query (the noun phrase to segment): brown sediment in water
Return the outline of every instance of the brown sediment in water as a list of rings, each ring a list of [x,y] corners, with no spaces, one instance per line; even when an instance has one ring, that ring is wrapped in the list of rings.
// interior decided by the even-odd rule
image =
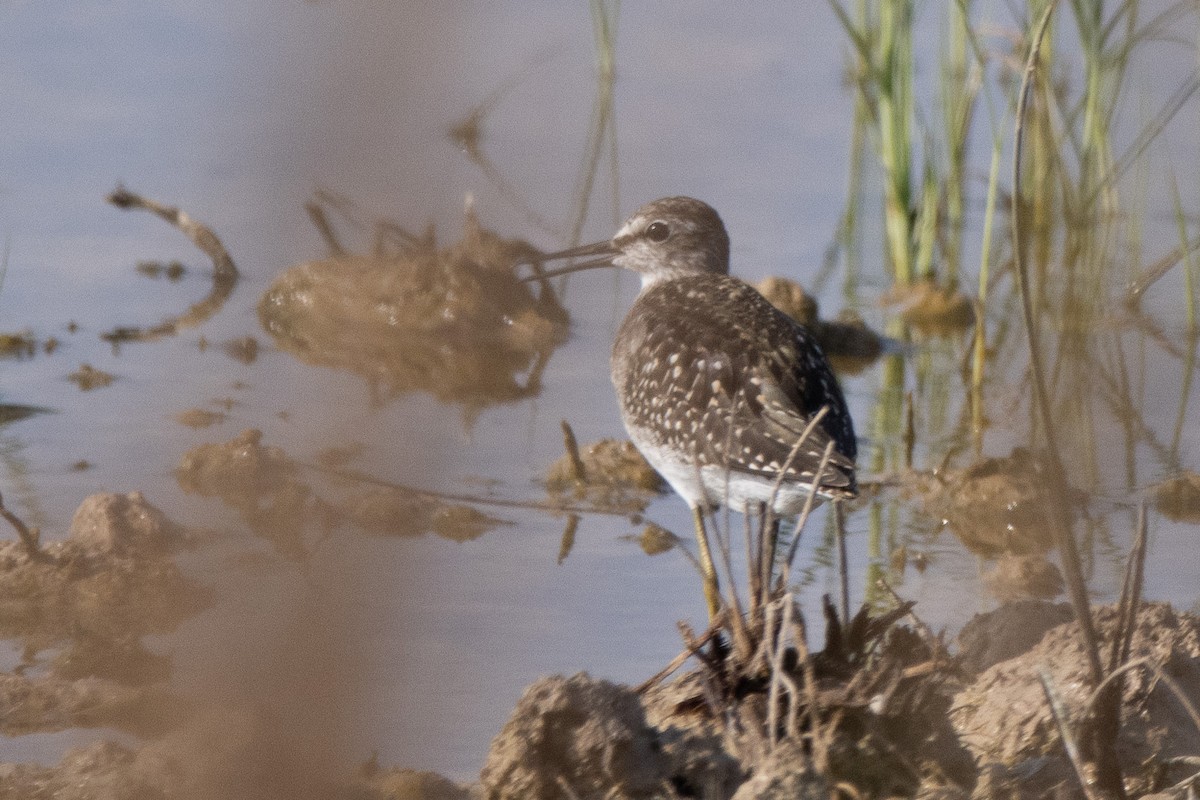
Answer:
[[[1155,506],[1165,517],[1179,522],[1200,523],[1200,475],[1190,471],[1184,471],[1179,474],[1153,487],[1151,491]]]
[[[106,371],[95,368],[88,364],[83,363],[78,370],[68,375],[68,379],[73,382],[83,391],[90,391],[94,389],[107,387],[115,380],[114,376]]]
[[[933,281],[921,281],[908,286],[896,286],[889,291],[885,299],[886,304],[901,306],[901,315],[904,321],[920,332],[936,336],[946,336],[961,333],[974,324],[975,312],[973,300],[954,287],[941,285]]]
[[[444,501],[429,493],[325,467],[329,486],[320,486],[308,478],[306,468],[280,448],[263,444],[261,431],[250,429],[225,442],[202,444],[184,454],[175,472],[180,487],[187,492],[219,499],[241,516],[252,532],[270,542],[279,553],[290,560],[304,561],[309,557],[316,542],[342,524],[353,524],[366,533],[410,537],[430,533],[459,542],[474,539],[504,523],[464,503]]]
[[[426,391],[442,401],[461,404],[471,414],[489,406],[535,395],[540,391],[540,376],[552,351],[567,339],[568,317],[547,286],[539,294],[516,276],[516,267],[537,251],[523,241],[502,238],[480,226],[469,213],[462,241],[441,249],[429,238],[408,237],[398,251],[359,255],[342,254],[292,267],[277,278],[257,306],[261,322],[279,347],[310,364],[352,371],[367,380],[375,396],[384,399],[412,391]]]
[[[546,474],[545,485],[552,498],[559,499],[585,500],[600,508],[615,511],[642,511],[654,499],[666,490],[665,482],[629,440],[604,438],[577,449],[577,454],[567,453],[551,465]]]
[[[169,632],[211,604],[210,592],[183,574],[174,561],[174,554],[190,544],[187,533],[136,492],[127,495],[99,494],[87,498],[76,512],[68,539],[30,547],[28,543],[2,542],[0,550],[0,637],[22,643],[22,661],[12,671],[0,674],[0,728],[7,735],[57,731],[75,727],[114,727],[141,735],[157,734],[177,723],[188,704],[168,689],[169,660],[146,650],[142,636]]]
[[[1082,496],[1073,490],[1067,497],[1051,496],[1049,488],[1054,484],[1045,475],[1047,465],[1025,448],[1015,448],[1009,456],[985,458],[960,470],[944,470],[935,475],[912,474],[914,493],[919,497],[928,513],[935,516],[971,551],[987,557],[997,557],[1004,554],[1034,555],[1047,553],[1054,545],[1052,516],[1048,511],[1051,503],[1065,503],[1075,508],[1082,500]]]
[[[868,327],[859,316],[848,310],[833,320],[821,320],[817,301],[797,283],[785,278],[771,276],[763,280],[754,287],[777,308],[812,331],[832,365],[839,373],[858,374],[884,353],[885,338]]]

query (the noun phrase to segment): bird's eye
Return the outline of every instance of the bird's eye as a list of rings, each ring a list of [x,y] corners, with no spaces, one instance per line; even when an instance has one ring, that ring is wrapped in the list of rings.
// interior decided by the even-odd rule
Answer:
[[[646,228],[646,234],[647,238],[654,242],[659,243],[666,241],[670,235],[670,228],[665,222],[659,221],[655,221]]]

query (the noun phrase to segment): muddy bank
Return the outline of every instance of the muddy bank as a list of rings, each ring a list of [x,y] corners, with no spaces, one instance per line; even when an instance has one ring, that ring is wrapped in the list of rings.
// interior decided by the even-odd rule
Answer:
[[[0,675],[0,719],[7,734],[106,726],[139,736],[135,742],[101,741],[70,751],[55,765],[11,764],[0,767],[0,798],[317,798],[439,800],[682,798],[741,800],[842,795],[966,798],[1084,797],[1061,735],[1085,725],[1093,702],[1077,625],[1066,607],[1038,601],[1015,602],[973,619],[950,646],[902,620],[909,607],[877,616],[864,612],[844,623],[827,603],[825,647],[809,656],[801,650],[803,619],[798,608],[781,618],[765,608],[767,631],[796,626],[792,643],[738,656],[736,644],[696,637],[689,671],[638,690],[581,674],[541,678],[529,687],[494,740],[476,783],[461,785],[433,774],[382,764],[368,752],[352,770],[318,757],[270,710],[199,701],[171,690],[169,661],[142,644],[146,633],[170,631],[207,605],[208,593],[178,570],[174,557],[197,540],[138,494],[92,496],[80,507],[67,540],[47,545],[11,542],[0,547],[0,627],[27,648],[23,663]],[[1134,625],[1116,749],[1131,797],[1157,792],[1182,799],[1200,747],[1200,720],[1185,704],[1200,705],[1200,619],[1157,602],[1143,606]],[[301,479],[300,466],[252,432],[189,455],[184,475],[217,496],[236,499],[251,518],[260,500]],[[1119,614],[1106,606],[1093,615],[1106,649],[1115,635]],[[1047,683],[1062,696],[1064,718],[1056,721],[1044,697]]]
[[[644,693],[585,675],[544,678],[530,686],[493,744],[476,790],[488,798],[758,798],[829,797],[835,789],[850,796],[995,797],[1084,797],[1044,694],[1043,679],[1058,687],[1066,706],[1068,730],[1080,724],[1090,704],[1086,662],[1076,625],[1066,607],[1025,600],[975,618],[958,639],[954,655],[943,661],[913,661],[912,631],[899,626],[887,635],[869,664],[818,667],[817,683],[808,696],[822,697],[819,717],[810,719],[799,739],[761,729],[770,712],[764,688],[744,685],[735,700],[716,700],[702,669]],[[1159,792],[1183,798],[1200,746],[1200,732],[1174,688],[1193,704],[1200,703],[1200,619],[1157,603],[1142,609],[1133,638],[1132,659],[1143,665],[1127,673],[1118,750],[1130,797]],[[1117,612],[1107,607],[1095,611],[1095,622],[1106,639],[1114,634]],[[815,655],[818,666],[829,652]]]

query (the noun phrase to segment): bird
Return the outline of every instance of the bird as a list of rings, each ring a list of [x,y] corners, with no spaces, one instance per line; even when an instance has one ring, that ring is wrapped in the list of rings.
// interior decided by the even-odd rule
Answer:
[[[812,332],[773,306],[750,285],[730,274],[730,239],[721,217],[709,204],[688,196],[657,199],[638,208],[610,239],[545,255],[538,260],[584,259],[562,269],[541,272],[540,277],[611,265],[638,273],[642,287],[618,331],[611,351],[610,370],[624,426],[635,446],[692,510],[710,620],[718,615],[721,599],[704,517],[723,505],[742,513],[761,513],[769,505],[777,518],[798,515],[815,483],[817,500],[851,498],[857,494],[855,471],[857,445],[853,423],[839,384]],[[824,459],[827,465],[818,479],[814,476]]]

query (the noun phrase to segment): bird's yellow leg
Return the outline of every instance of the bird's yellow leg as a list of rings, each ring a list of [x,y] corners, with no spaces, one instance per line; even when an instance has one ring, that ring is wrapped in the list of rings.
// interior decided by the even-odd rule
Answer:
[[[710,622],[716,619],[721,606],[720,595],[716,571],[708,540],[702,507],[697,506],[692,509],[696,537],[698,542],[701,568],[703,575],[703,585]]]

